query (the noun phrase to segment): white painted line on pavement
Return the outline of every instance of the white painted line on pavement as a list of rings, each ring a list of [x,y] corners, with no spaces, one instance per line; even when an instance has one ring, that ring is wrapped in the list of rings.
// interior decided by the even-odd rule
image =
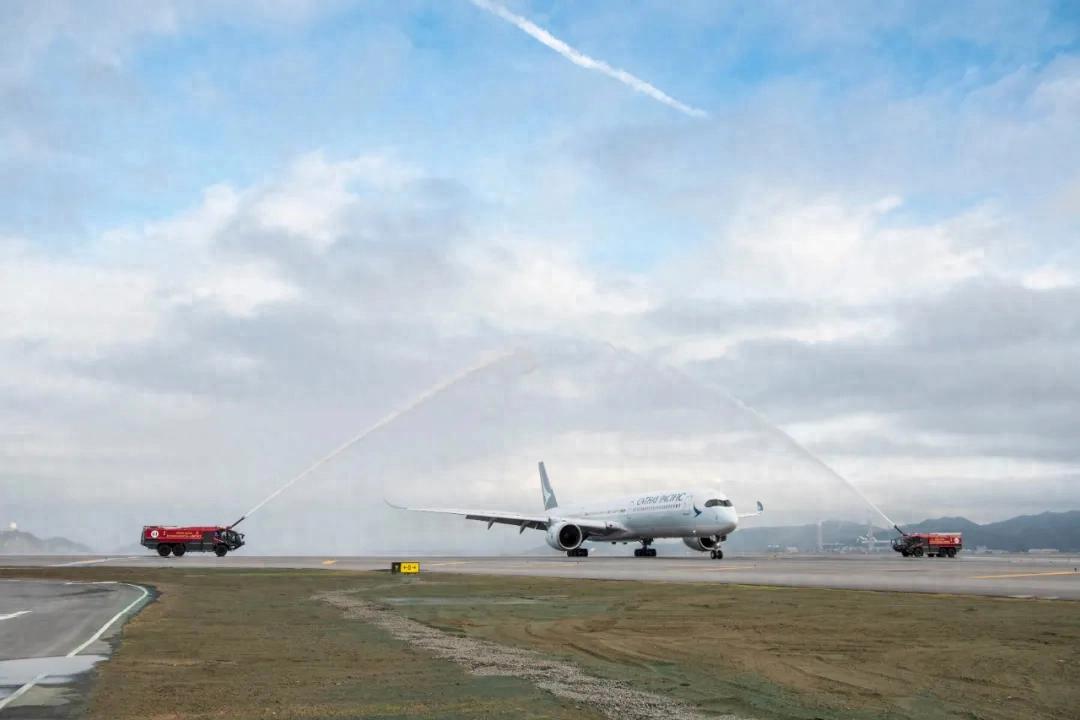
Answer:
[[[24,610],[20,611],[17,611],[13,613],[2,615],[0,615],[0,621],[11,619],[18,617],[22,615],[28,614],[32,612],[32,610]]]
[[[12,694],[0,700],[0,710],[3,710],[7,706],[29,690],[35,685],[46,677],[47,677],[47,674],[40,674],[19,688]]]
[[[46,567],[66,567],[82,565],[105,563],[114,560],[122,559],[123,558],[110,557],[109,558],[93,559],[74,561],[49,565]]]
[[[142,594],[114,616],[93,635],[85,642],[67,654],[67,658],[76,655],[101,637],[114,623],[148,596],[148,590],[142,586],[125,583],[121,583],[139,590]]]

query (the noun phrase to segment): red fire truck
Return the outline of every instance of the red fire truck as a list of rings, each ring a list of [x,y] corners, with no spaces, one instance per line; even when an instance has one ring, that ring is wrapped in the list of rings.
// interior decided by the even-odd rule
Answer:
[[[962,548],[962,533],[957,532],[953,533],[902,533],[901,537],[893,539],[892,548],[906,557],[921,557],[925,555],[931,557],[943,557],[954,558]]]
[[[172,554],[181,558],[187,551],[200,552],[213,552],[219,557],[223,557],[231,550],[235,550],[244,545],[244,535],[227,527],[213,526],[195,527],[151,526],[143,526],[141,544],[147,548],[156,550],[161,557],[166,557]]]

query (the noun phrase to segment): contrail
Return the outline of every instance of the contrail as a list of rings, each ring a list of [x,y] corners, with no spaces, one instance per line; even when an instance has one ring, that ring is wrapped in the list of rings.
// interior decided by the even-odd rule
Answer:
[[[514,25],[538,41],[561,55],[580,67],[599,72],[617,80],[631,88],[692,117],[708,117],[706,111],[687,105],[673,98],[654,86],[622,69],[615,68],[604,62],[590,57],[573,48],[526,18],[515,14],[503,6],[489,0],[469,0],[476,6],[493,14]]]
[[[408,404],[395,410],[361,432],[325,456],[315,462],[302,472],[277,489],[234,522],[228,528],[234,527],[296,483],[310,475],[319,468],[343,453],[373,433],[414,410],[434,397],[469,377],[519,354],[516,349],[489,358],[430,388],[415,398]]]

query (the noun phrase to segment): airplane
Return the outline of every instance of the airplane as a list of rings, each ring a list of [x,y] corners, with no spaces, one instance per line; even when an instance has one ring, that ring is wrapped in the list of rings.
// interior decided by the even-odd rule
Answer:
[[[489,530],[496,523],[519,526],[519,535],[526,529],[546,530],[546,544],[570,557],[587,557],[590,551],[582,545],[586,542],[641,542],[641,547],[634,550],[635,557],[656,557],[656,549],[650,547],[655,538],[681,538],[688,547],[699,552],[709,552],[712,559],[723,559],[721,544],[736,529],[741,518],[760,515],[764,509],[761,502],[757,502],[757,513],[738,514],[731,501],[722,494],[711,490],[665,491],[640,494],[571,508],[560,508],[543,463],[538,463],[545,513],[532,515],[511,512],[446,508],[406,507],[387,502],[394,509],[463,516],[467,519],[487,522]]]
[[[869,523],[866,535],[858,537],[858,542],[865,546],[866,553],[874,552],[880,549],[891,549],[892,539],[877,539],[874,534],[874,528],[872,523]]]

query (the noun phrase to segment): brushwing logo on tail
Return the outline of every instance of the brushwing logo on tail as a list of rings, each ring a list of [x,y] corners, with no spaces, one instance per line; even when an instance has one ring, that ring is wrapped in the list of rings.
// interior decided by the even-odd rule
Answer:
[[[538,464],[541,481],[541,486],[545,509],[548,510],[557,507],[558,504],[548,478],[543,461]]]

